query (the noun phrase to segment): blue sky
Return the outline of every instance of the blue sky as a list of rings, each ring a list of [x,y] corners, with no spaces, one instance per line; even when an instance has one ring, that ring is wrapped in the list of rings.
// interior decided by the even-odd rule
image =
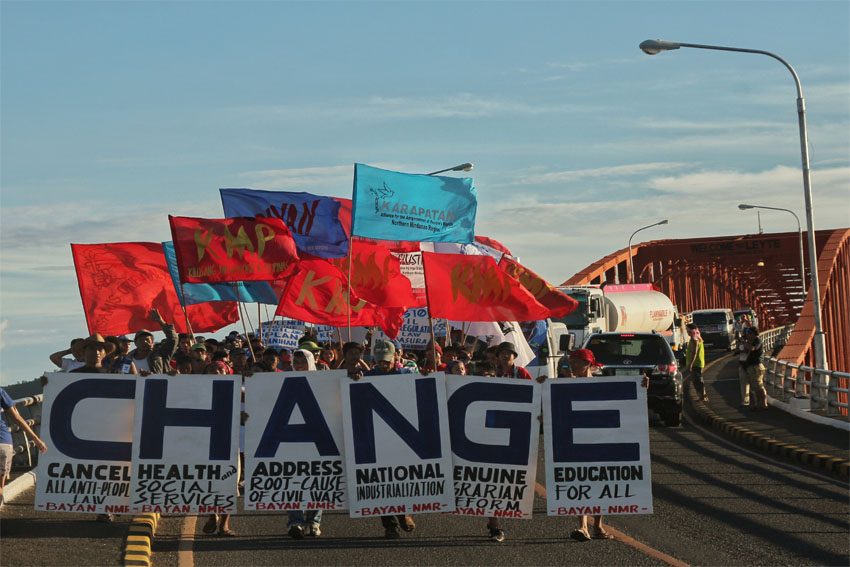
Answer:
[[[785,57],[799,73],[807,100],[816,228],[850,226],[850,8],[847,1],[775,2],[238,2],[3,2],[0,10],[0,383],[15,383],[52,367],[46,357],[86,331],[68,243],[169,240],[166,214],[221,217],[218,187],[296,190],[350,197],[354,161],[408,172],[426,172],[472,160],[479,197],[478,233],[502,240],[527,265],[557,284],[598,258],[624,246],[633,229],[669,217],[670,225],[642,233],[648,240],[756,232],[756,214],[739,212],[734,205],[746,201],[804,212],[794,86],[788,70],[765,56],[686,49],[648,57],[636,47],[647,38],[764,49]],[[789,214],[762,214],[765,231],[790,231],[796,226]]]

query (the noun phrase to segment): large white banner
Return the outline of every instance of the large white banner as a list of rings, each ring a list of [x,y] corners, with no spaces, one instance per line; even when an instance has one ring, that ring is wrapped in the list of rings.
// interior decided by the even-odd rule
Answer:
[[[215,375],[182,375],[175,377],[153,376],[137,380],[132,462],[131,511],[178,514],[199,513],[231,513],[236,511],[236,490],[238,478],[238,435],[240,420],[240,377]]]
[[[446,406],[445,374],[436,373],[424,377],[408,374],[367,377],[357,381],[341,378],[341,388],[350,517],[360,517],[435,512],[451,512],[455,510],[451,467],[452,462]]]
[[[35,498],[35,508],[39,510],[82,513],[127,513],[129,509],[130,465],[133,430],[135,376],[56,372],[47,374],[48,381],[44,388],[40,435],[48,447],[48,452],[39,457]]]
[[[343,432],[340,393],[340,378],[348,379],[344,369],[318,372],[257,373],[245,379],[246,410],[249,416],[246,424],[245,447],[246,473],[244,509],[249,510],[341,510],[347,508],[343,448]]]
[[[628,377],[555,379],[546,381],[543,387],[544,440],[546,463],[547,510],[549,516],[648,514],[653,512],[646,389],[640,386],[641,376]]]
[[[453,459],[454,495],[456,507],[455,515],[521,518],[528,519],[532,516],[538,452],[541,387],[537,382],[528,380],[448,375],[447,380],[448,407]]]

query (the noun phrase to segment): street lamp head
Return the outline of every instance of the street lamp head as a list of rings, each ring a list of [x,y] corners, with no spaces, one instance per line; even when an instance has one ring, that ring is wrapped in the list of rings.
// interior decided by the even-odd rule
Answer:
[[[739,204],[738,207],[741,210],[746,210],[750,209],[755,208],[754,206],[746,204]]]
[[[668,224],[668,219],[665,219],[657,223],[659,225],[664,225]]]
[[[639,46],[643,52],[649,55],[654,55],[664,51],[679,49],[682,46],[678,43],[656,39],[657,40],[644,40]]]
[[[460,165],[459,165],[452,169],[452,171],[462,171],[467,172],[473,170],[474,166],[472,163],[465,163]]]

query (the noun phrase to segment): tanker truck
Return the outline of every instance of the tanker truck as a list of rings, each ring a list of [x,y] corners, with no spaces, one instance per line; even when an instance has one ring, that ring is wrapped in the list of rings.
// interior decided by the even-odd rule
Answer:
[[[548,357],[537,357],[540,363],[547,359],[547,364],[528,368],[534,376],[545,374],[551,377],[557,376],[556,364],[565,353],[580,346],[590,334],[602,332],[630,332],[641,333],[656,332],[665,337],[675,350],[684,342],[681,332],[682,320],[670,299],[662,293],[652,288],[652,284],[628,284],[622,285],[557,287],[578,302],[577,309],[565,317],[549,320],[547,337]]]

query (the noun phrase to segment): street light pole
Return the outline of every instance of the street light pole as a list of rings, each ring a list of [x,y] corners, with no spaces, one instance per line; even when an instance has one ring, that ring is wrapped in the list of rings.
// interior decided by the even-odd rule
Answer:
[[[632,253],[632,247],[631,243],[634,236],[639,232],[652,227],[667,224],[669,220],[665,219],[656,223],[642,227],[633,232],[629,239],[628,244],[629,272],[629,283],[634,283],[635,277]]]
[[[646,40],[639,45],[640,49],[650,56],[665,51],[675,50],[683,47],[701,49],[759,54],[768,56],[782,63],[792,75],[797,90],[797,108],[802,167],[807,228],[810,272],[810,289],[812,293],[815,330],[813,341],[816,368],[827,369],[825,337],[822,325],[821,306],[813,214],[805,105],[802,88],[798,75],[791,65],[779,56],[768,51],[733,47],[697,44],[659,40]]]
[[[800,266],[800,274],[802,290],[805,297],[806,292],[805,269],[803,240],[800,220],[796,213],[789,209],[775,207],[744,204],[739,204],[738,207],[740,210],[755,209],[762,209],[788,212],[795,218],[798,229],[799,246]]]
[[[474,166],[472,163],[464,163],[448,168],[429,173],[426,175],[435,175],[446,172],[453,171],[463,171],[467,172],[472,170]]]

